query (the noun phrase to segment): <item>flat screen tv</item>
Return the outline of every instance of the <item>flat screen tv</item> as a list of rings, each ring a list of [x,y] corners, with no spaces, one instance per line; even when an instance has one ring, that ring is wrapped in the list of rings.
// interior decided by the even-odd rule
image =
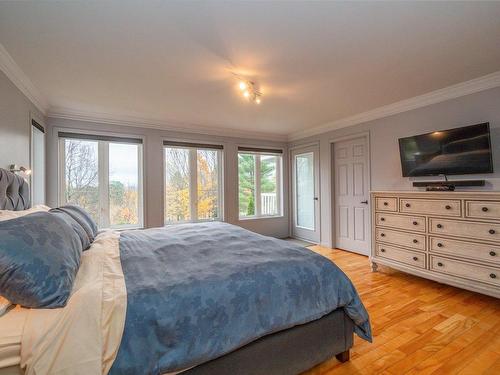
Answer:
[[[418,176],[449,175],[466,174],[492,173],[493,169],[489,123],[483,123],[475,125],[435,132],[399,139],[400,154],[402,167],[403,177]]]

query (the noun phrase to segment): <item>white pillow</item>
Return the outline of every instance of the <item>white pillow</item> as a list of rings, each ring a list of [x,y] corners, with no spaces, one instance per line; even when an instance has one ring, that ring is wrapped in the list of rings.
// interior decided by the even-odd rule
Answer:
[[[50,210],[50,207],[43,205],[35,205],[29,209],[20,211],[4,210],[0,210],[0,221],[3,221],[13,219],[27,215],[36,212],[46,211]]]
[[[3,315],[12,304],[11,302],[4,298],[5,297],[0,296],[0,317]]]

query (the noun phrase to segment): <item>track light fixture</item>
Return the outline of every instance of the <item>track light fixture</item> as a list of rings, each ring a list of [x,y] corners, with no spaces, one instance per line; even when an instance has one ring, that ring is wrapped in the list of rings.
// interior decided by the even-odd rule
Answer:
[[[246,80],[240,76],[236,76],[239,82],[238,87],[243,97],[257,104],[260,104],[261,102],[262,93],[258,90],[257,89],[254,82],[252,81]]]

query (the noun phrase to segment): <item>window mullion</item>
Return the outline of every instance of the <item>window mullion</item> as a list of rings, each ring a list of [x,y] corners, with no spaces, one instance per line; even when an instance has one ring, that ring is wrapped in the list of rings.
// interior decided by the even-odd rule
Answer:
[[[255,169],[254,173],[255,177],[255,212],[256,216],[261,216],[261,172],[260,174],[261,168],[261,156],[256,154],[255,159]]]
[[[100,215],[99,219],[101,228],[106,228],[110,226],[109,198],[109,143],[104,141],[98,141],[98,170],[99,192],[99,201]]]
[[[191,148],[189,151],[189,163],[190,185],[190,215],[191,221],[195,221],[198,219],[197,210],[198,203],[197,194],[198,196],[197,187],[197,149]]]

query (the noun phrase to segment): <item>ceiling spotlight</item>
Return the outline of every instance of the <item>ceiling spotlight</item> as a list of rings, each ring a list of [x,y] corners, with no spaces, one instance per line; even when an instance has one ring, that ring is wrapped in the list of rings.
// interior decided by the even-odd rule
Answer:
[[[258,97],[256,97],[255,100],[256,104],[260,104],[261,103],[261,99]]]
[[[240,90],[242,90],[243,91],[247,89],[248,85],[246,82],[242,81],[240,81],[239,86]]]
[[[243,94],[243,95],[245,98],[249,98],[250,94],[248,91],[244,91]]]

